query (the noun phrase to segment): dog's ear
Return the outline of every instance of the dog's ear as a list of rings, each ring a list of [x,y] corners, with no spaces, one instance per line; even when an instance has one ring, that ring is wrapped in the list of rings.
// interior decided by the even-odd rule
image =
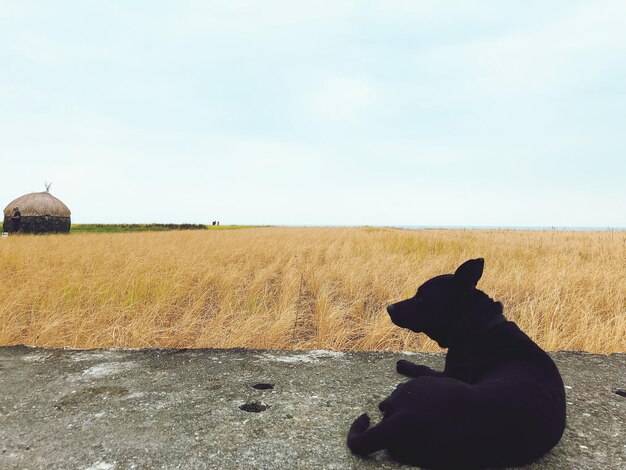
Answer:
[[[471,289],[475,287],[482,275],[484,267],[484,258],[479,258],[477,259],[468,260],[458,267],[454,274],[454,277],[464,289]]]

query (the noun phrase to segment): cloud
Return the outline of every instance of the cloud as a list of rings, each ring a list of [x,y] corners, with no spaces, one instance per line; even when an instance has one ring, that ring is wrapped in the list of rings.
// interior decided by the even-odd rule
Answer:
[[[343,18],[353,10],[354,1],[346,1],[338,2],[330,0],[306,0],[295,3],[275,0],[260,2],[252,0],[209,1],[195,0],[179,1],[180,12],[171,23],[171,30],[186,34],[202,32],[207,33],[250,34],[269,33],[275,30],[296,27],[309,27],[315,23],[331,21],[338,18]]]
[[[29,11],[29,7],[21,1],[0,0],[0,20],[9,19],[13,20],[25,16]]]
[[[373,82],[365,78],[341,76],[330,76],[322,79],[315,88],[308,92],[303,98],[304,108],[320,120],[340,123],[353,122],[357,120],[370,109],[374,106],[379,98],[379,92]]]
[[[465,56],[470,69],[474,69],[481,75],[474,84],[483,89],[529,93],[550,91],[576,85],[580,80],[586,81],[591,78],[608,63],[623,62],[623,52],[626,45],[626,31],[623,26],[626,19],[626,3],[610,1],[577,4],[566,10],[557,18],[552,21],[539,23],[530,28],[518,29],[496,38],[485,38],[461,48],[457,56]]]

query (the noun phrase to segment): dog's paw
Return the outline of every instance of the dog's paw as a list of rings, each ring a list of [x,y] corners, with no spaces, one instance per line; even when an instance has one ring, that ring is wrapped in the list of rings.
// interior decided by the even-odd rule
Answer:
[[[439,374],[426,366],[415,364],[405,360],[399,360],[396,365],[397,372],[403,375],[415,378],[417,377],[438,375]]]
[[[352,424],[349,431],[349,434],[360,434],[364,432],[368,428],[370,424],[370,417],[366,413],[359,416]]]
[[[408,361],[404,360],[398,360],[396,364],[396,369],[398,373],[405,375],[412,375],[413,372],[416,366],[416,365]]]

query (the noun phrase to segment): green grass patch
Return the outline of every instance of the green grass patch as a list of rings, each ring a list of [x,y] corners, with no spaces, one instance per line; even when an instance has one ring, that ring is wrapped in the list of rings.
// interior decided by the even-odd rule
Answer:
[[[253,226],[237,225],[222,225],[218,226],[198,224],[72,224],[70,233],[110,233],[133,232],[158,231],[185,230],[229,230],[243,228],[249,228]]]
[[[221,225],[217,226],[200,224],[71,224],[70,233],[112,233],[135,232],[158,231],[185,230],[230,230],[248,228],[261,227],[250,225]],[[4,231],[3,223],[0,221],[0,232]]]

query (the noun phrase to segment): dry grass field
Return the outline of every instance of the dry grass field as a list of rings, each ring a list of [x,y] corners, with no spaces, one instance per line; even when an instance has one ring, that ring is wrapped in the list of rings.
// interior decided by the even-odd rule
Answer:
[[[517,322],[531,337],[548,350],[572,349],[603,353],[626,350],[626,232],[545,232],[469,230],[412,230],[361,228],[255,228],[232,231],[161,232],[8,237],[0,239],[0,345],[20,344],[81,348],[108,347],[189,347],[364,350],[377,349],[439,350],[427,337],[396,328],[389,320],[384,306],[412,295],[419,284],[434,275],[453,272],[459,263],[473,257],[485,257],[487,266],[479,287],[504,304],[506,317]]]

